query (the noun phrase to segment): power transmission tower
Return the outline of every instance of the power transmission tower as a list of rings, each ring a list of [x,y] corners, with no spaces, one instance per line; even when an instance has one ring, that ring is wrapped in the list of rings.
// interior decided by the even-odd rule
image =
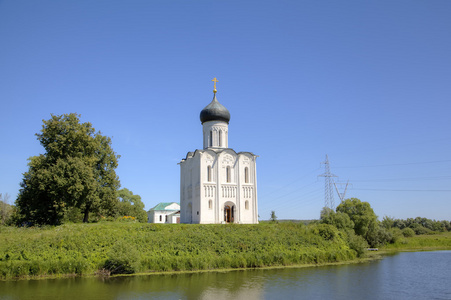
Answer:
[[[348,180],[345,185],[345,187],[343,193],[340,193],[338,188],[337,185],[337,184],[340,185],[344,185],[344,183],[336,183],[335,181],[333,182],[338,195],[341,201],[342,202],[343,202],[346,194],[347,189],[349,184],[349,180]]]
[[[333,186],[334,182],[333,181],[333,177],[338,177],[330,172],[330,167],[327,153],[326,155],[326,160],[321,163],[325,165],[325,173],[317,176],[321,177],[325,177],[325,202],[324,206],[329,208],[334,211],[335,209],[334,197]]]

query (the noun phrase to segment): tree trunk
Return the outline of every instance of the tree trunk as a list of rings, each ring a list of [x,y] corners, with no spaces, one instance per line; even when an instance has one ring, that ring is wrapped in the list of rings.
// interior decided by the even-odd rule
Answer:
[[[89,206],[85,209],[84,214],[83,223],[88,223],[89,219],[89,211],[90,207]]]

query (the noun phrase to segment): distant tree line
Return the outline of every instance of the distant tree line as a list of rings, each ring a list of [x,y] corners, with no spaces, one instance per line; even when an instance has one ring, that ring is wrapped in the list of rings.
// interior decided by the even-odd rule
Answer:
[[[396,219],[389,217],[385,216],[382,221],[381,224],[384,228],[388,229],[395,228],[402,230],[406,228],[410,228],[418,235],[424,234],[428,234],[434,232],[440,232],[451,231],[451,225],[450,221],[443,220],[441,221],[433,220],[425,218],[419,217],[413,218],[409,218],[405,220],[400,219]]]
[[[439,221],[418,217],[414,219],[410,218],[406,220],[396,219],[389,217],[384,217],[381,222],[376,215],[368,202],[363,202],[356,198],[351,198],[343,201],[334,211],[326,207],[321,211],[320,218],[321,223],[333,225],[347,235],[350,246],[359,251],[363,246],[376,247],[389,243],[393,243],[401,237],[409,237],[415,235],[428,234],[447,231],[451,231],[451,225],[449,221]]]
[[[78,115],[72,113],[58,116],[52,115],[49,120],[44,120],[41,132],[36,134],[38,140],[45,150],[44,154],[29,157],[28,171],[24,173],[20,191],[14,206],[8,206],[6,202],[0,199],[0,224],[33,225],[57,225],[69,222],[90,222],[102,220],[110,220],[123,216],[128,216],[133,220],[144,222],[148,220],[140,195],[135,195],[128,189],[119,189],[120,183],[115,171],[118,165],[119,156],[113,150],[111,146],[111,139],[96,131],[89,122],[81,123]]]

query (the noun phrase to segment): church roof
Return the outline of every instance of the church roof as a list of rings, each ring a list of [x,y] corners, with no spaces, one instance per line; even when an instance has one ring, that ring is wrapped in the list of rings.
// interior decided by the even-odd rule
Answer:
[[[200,115],[200,119],[202,123],[210,121],[223,121],[229,123],[230,119],[230,112],[221,104],[220,104],[216,98],[216,94],[215,92],[213,99],[210,104],[209,104],[201,111]]]
[[[191,158],[195,156],[196,156],[197,153],[205,153],[207,152],[212,154],[215,156],[216,156],[223,152],[232,152],[236,155],[238,156],[248,154],[255,157],[259,157],[259,156],[253,153],[248,151],[244,151],[236,152],[234,149],[230,148],[224,148],[222,149],[218,149],[214,150],[208,149],[202,149],[204,150],[197,149],[193,152],[188,152],[185,158],[181,158],[183,159],[177,164],[181,164]]]
[[[173,202],[163,202],[156,205],[156,206],[149,210],[158,211],[176,211],[181,209],[166,209],[166,207],[172,205],[170,204],[175,204],[179,205],[179,203]]]

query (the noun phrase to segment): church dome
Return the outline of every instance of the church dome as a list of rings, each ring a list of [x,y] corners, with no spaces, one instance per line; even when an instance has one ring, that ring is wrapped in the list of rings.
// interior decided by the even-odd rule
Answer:
[[[209,104],[201,111],[200,115],[200,119],[202,123],[210,121],[223,121],[229,123],[230,119],[230,114],[228,110],[221,104],[217,101],[216,97],[216,93],[213,99],[210,104]]]

